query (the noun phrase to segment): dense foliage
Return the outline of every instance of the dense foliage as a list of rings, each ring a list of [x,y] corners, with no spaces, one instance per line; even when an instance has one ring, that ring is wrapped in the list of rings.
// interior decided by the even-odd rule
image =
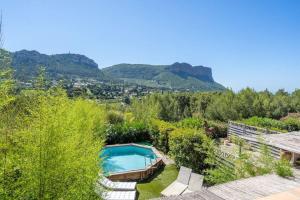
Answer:
[[[145,124],[141,122],[124,122],[126,123],[109,124],[106,128],[105,132],[106,138],[106,143],[109,144],[131,143],[136,142],[149,141],[151,137],[151,132]]]
[[[291,115],[285,116],[290,112],[300,112],[295,104],[289,104],[289,102],[293,102],[297,96],[298,90],[291,94],[279,91],[275,94],[269,93],[268,91],[260,92],[256,92],[250,89],[246,89],[238,93],[227,91],[223,93],[212,93],[154,94],[140,100],[133,100],[129,109],[133,114],[132,116],[137,120],[151,124],[151,135],[152,143],[159,149],[168,154],[174,159],[177,166],[183,165],[193,168],[194,171],[205,172],[206,176],[206,181],[211,184],[220,183],[243,178],[275,172],[279,175],[284,176],[291,176],[291,166],[284,160],[275,161],[272,157],[267,146],[262,145],[259,159],[254,157],[246,147],[248,146],[245,141],[236,139],[237,146],[243,146],[235,150],[238,157],[226,158],[230,164],[224,164],[220,163],[215,150],[218,146],[212,139],[227,136],[227,120],[239,120],[246,124],[274,130],[287,131],[299,130],[299,115]],[[283,118],[278,121],[277,118]]]
[[[269,129],[277,131],[285,132],[288,131],[296,131],[300,130],[300,120],[295,118],[292,118],[288,117],[280,121],[281,120],[276,120],[268,118],[254,117],[243,120],[242,119],[242,123],[252,126],[254,126]]]
[[[104,118],[103,108],[95,103],[84,100],[70,100],[62,89],[58,88],[53,88],[46,90],[44,86],[44,76],[40,75],[36,80],[35,86],[35,90],[22,91],[18,94],[14,94],[14,87],[12,77],[12,72],[9,67],[9,57],[1,53],[0,86],[0,174],[0,199],[98,199],[94,191],[94,184],[97,178],[99,170],[99,152],[102,146],[99,127],[104,123]]]
[[[230,90],[223,92],[197,93],[173,93],[155,94],[148,96],[143,99],[143,108],[148,107],[145,111],[144,116],[146,112],[153,113],[160,119],[167,121],[178,121],[188,117],[199,116],[209,120],[214,120],[225,122],[229,120],[239,120],[249,118],[254,116],[271,118],[275,119],[279,119],[288,115],[287,113],[300,112],[299,102],[300,94],[299,90],[295,90],[291,95],[283,90],[280,90],[274,94],[268,91],[257,92],[249,88],[246,88],[237,93]],[[150,107],[153,110],[149,110]]]
[[[195,172],[201,172],[206,167],[204,161],[206,157],[206,152],[203,147],[203,144],[207,139],[204,133],[203,132],[191,129],[182,129],[180,128],[175,130],[170,134],[169,143],[170,154],[174,160],[177,166],[177,167],[184,166],[194,169]]]

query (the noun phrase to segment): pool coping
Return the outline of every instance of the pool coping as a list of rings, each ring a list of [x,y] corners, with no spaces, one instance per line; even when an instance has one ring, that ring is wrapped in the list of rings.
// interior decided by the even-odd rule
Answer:
[[[135,143],[124,143],[126,144],[121,144],[105,145],[104,148],[109,147],[129,146],[135,146],[143,148],[151,149],[153,152],[157,157],[157,158],[153,164],[143,169],[137,170],[133,170],[121,172],[113,173],[109,173],[107,177],[113,180],[130,180],[141,179],[148,178],[148,177],[150,173],[148,172],[152,170],[152,174],[153,173],[153,169],[162,165],[166,165],[164,163],[162,154],[154,147],[152,146],[148,146]],[[121,178],[121,176],[128,177],[133,174],[140,174],[141,176],[141,178]],[[143,178],[142,176],[143,173],[146,176]]]

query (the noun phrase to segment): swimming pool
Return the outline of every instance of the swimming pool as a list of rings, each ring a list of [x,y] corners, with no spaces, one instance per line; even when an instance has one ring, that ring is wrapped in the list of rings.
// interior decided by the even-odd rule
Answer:
[[[101,154],[102,162],[102,167],[104,174],[111,174],[122,173],[139,170],[143,170],[155,164],[157,160],[158,156],[154,153],[152,148],[144,147],[138,145],[128,144],[129,145],[111,146],[105,147]]]

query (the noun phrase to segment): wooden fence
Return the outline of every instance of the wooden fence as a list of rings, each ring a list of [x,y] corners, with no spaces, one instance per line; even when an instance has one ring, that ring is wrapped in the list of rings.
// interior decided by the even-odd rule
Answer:
[[[215,160],[216,158],[217,163],[226,165],[227,167],[234,168],[234,164],[233,162],[236,158],[235,156],[226,152],[225,152],[218,148],[215,148],[214,151],[216,156]]]
[[[260,151],[261,147],[264,142],[264,137],[262,136],[269,134],[283,134],[280,132],[274,131],[266,129],[250,126],[244,124],[231,121],[229,121],[228,128],[228,136],[235,136],[243,138],[247,143],[251,145],[251,149],[255,151]],[[280,158],[281,150],[277,147],[267,144],[266,144],[268,147],[271,153],[274,158]]]
[[[228,134],[232,134],[238,136],[251,136],[256,135],[273,134],[281,134],[281,132],[271,130],[257,127],[246,125],[244,124],[231,121],[229,121]]]

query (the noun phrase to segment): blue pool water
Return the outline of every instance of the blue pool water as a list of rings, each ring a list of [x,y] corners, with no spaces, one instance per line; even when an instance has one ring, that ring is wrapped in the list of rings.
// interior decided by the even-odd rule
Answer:
[[[125,145],[127,146],[122,146],[108,147],[104,148],[104,149],[101,155],[102,161],[102,166],[105,174],[106,173],[107,174],[124,172],[128,171],[145,169],[145,168],[154,163],[157,157],[154,152],[150,149],[131,145]]]

